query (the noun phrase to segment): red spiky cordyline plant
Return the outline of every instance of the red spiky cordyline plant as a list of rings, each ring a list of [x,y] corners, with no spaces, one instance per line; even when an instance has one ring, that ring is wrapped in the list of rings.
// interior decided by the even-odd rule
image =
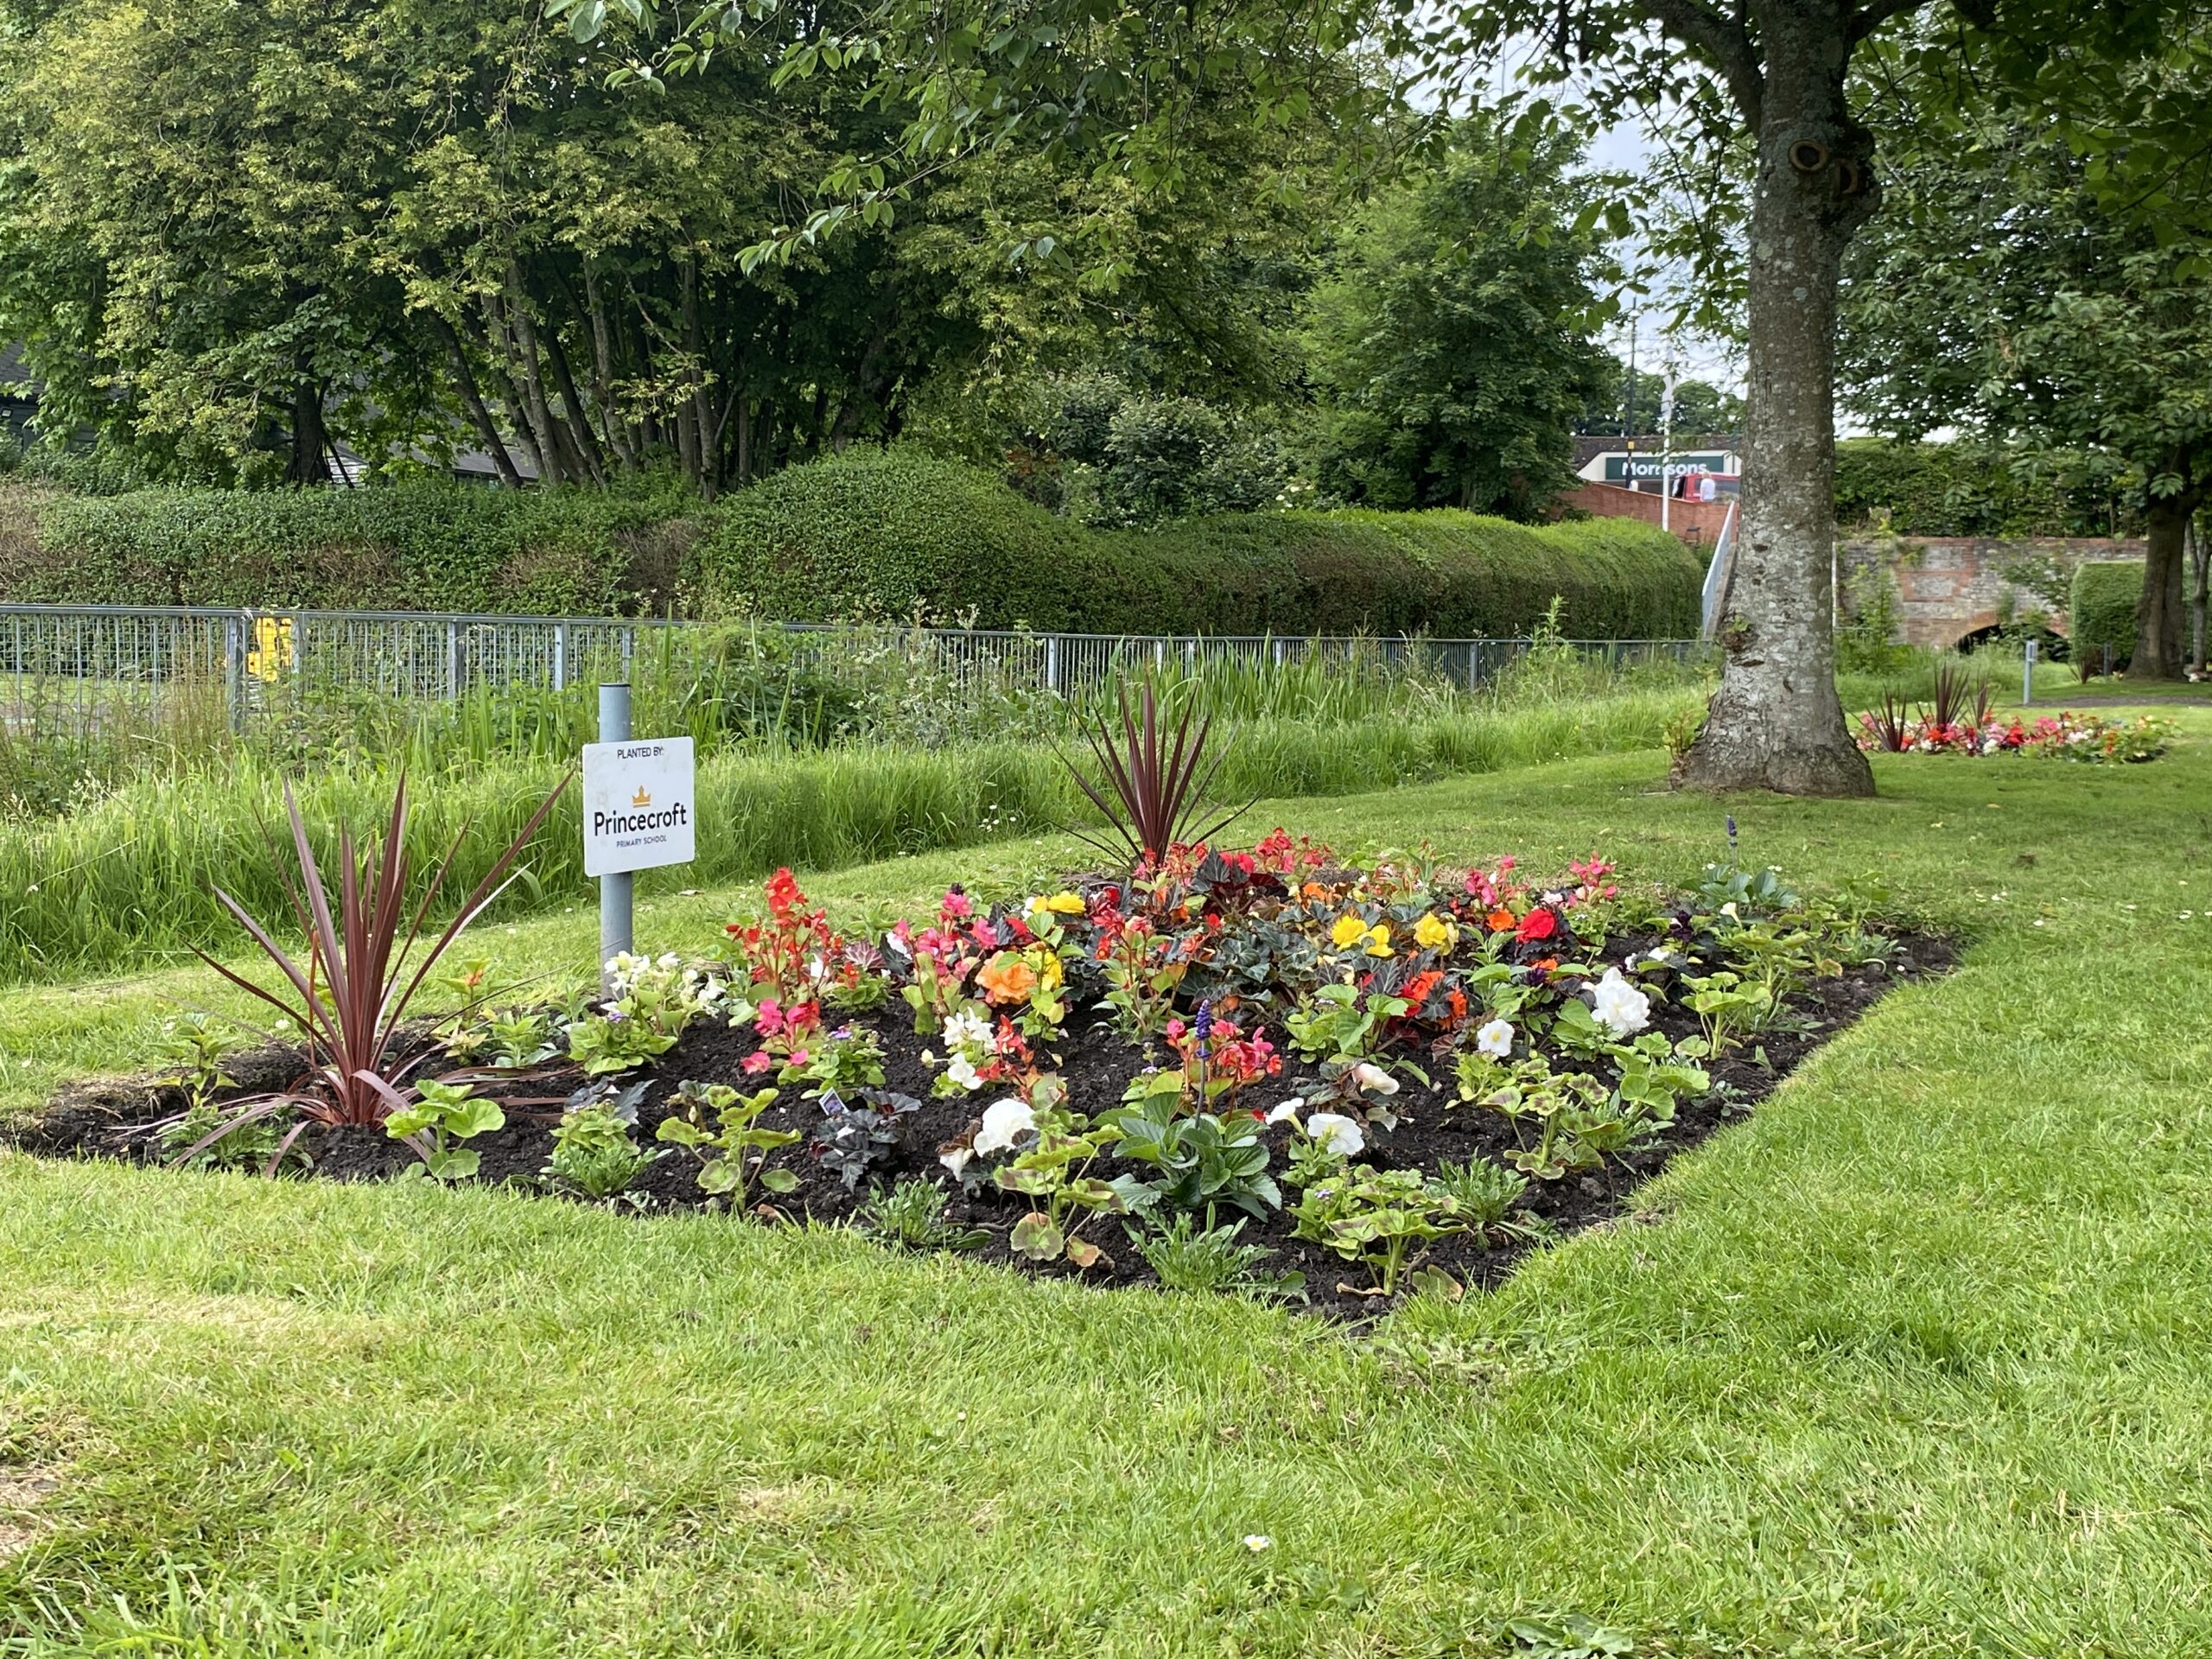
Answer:
[[[350,832],[340,832],[336,910],[289,785],[284,791],[297,873],[280,872],[307,948],[304,962],[281,947],[267,927],[219,887],[214,894],[281,974],[284,986],[268,989],[196,950],[216,972],[290,1021],[306,1040],[311,1081],[304,1086],[244,1102],[218,1128],[179,1156],[185,1160],[245,1124],[292,1107],[301,1115],[267,1166],[272,1175],[308,1126],[375,1125],[409,1103],[404,1090],[438,1047],[429,1039],[406,1043],[400,1030],[410,1004],[442,956],[511,881],[510,868],[544,821],[571,779],[561,779],[454,914],[417,957],[414,950],[454,865],[466,823],[435,866],[411,911],[407,898],[413,868],[405,846],[407,785],[404,774],[397,784],[382,840],[357,851]]]
[[[1967,678],[1963,666],[1940,659],[1935,666],[1932,690],[1932,707],[1925,711],[1925,719],[1935,727],[1947,731],[1959,725],[1966,705]]]
[[[1904,750],[1910,721],[1908,705],[1895,689],[1885,689],[1881,710],[1878,713],[1870,711],[1862,715],[1862,721],[1882,753],[1901,753]]]
[[[1207,759],[1211,715],[1192,734],[1192,711],[1186,709],[1170,736],[1164,741],[1155,690],[1148,683],[1141,688],[1138,715],[1133,718],[1126,687],[1119,694],[1120,731],[1117,735],[1103,713],[1084,727],[1084,736],[1103,772],[1103,783],[1095,785],[1071,760],[1067,762],[1079,788],[1101,811],[1120,846],[1076,830],[1078,837],[1113,856],[1128,855],[1138,863],[1156,862],[1175,845],[1193,845],[1211,837],[1247,810],[1232,809],[1194,829],[1202,817],[1204,792],[1227,757],[1226,748]]]

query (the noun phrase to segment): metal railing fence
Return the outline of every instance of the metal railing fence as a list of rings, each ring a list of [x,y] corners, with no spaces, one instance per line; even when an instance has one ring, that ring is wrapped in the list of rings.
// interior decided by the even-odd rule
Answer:
[[[674,620],[95,606],[0,605],[0,727],[96,731],[120,716],[159,718],[182,701],[243,732],[260,715],[322,699],[372,697],[423,702],[458,699],[479,689],[552,689],[632,677],[642,658],[683,671],[734,650],[739,641],[777,642],[790,664],[832,672],[862,644],[899,651],[954,683],[1072,694],[1144,671],[1183,671],[1232,661],[1255,667],[1333,661],[1387,673],[1420,671],[1471,690],[1485,684],[1531,648],[1531,639],[1405,637],[1142,636],[789,623],[714,624]],[[1694,660],[1708,648],[1698,639],[1559,641],[1581,657],[1621,666]]]

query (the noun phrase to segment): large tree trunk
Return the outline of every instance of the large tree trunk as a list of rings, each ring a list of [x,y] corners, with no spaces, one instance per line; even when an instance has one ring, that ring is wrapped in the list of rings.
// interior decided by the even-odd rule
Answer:
[[[300,487],[328,485],[333,473],[326,454],[330,445],[324,419],[322,391],[318,384],[304,378],[296,387],[291,428],[291,444],[284,480],[287,485]]]
[[[443,344],[454,372],[455,386],[485,453],[491,460],[503,485],[511,488],[521,487],[523,481],[484,401],[461,340],[450,321],[433,308],[425,311],[429,325]]]
[[[1726,611],[1719,626],[1725,666],[1702,731],[1677,768],[1677,783],[1712,790],[1764,789],[1794,795],[1864,796],[1873,791],[1871,767],[1849,735],[1834,680],[1832,575],[1834,500],[1833,382],[1837,288],[1844,247],[1874,206],[1871,135],[1850,117],[1842,88],[1849,52],[1832,10],[1817,5],[1770,9],[1748,264],[1748,362],[1744,506]]]
[[[2193,587],[2190,605],[2191,644],[2190,671],[2201,676],[2207,669],[2208,606],[2212,604],[2212,543],[2208,543],[2202,522],[2192,518],[2190,541]]]
[[[2169,680],[2184,677],[2184,602],[2185,531],[2196,504],[2194,495],[2152,498],[2147,507],[2147,547],[2143,589],[2137,607],[2135,645],[2123,677],[2132,680]]]

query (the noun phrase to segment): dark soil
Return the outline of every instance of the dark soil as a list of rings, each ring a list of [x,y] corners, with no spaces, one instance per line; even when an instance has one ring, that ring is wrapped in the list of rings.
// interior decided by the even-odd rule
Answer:
[[[1640,1183],[1771,1092],[1806,1055],[1853,1021],[1899,981],[1943,970],[1954,957],[1948,941],[1923,935],[1905,939],[1889,965],[1861,968],[1815,985],[1758,1041],[1707,1067],[1718,1086],[1710,1096],[1681,1105],[1675,1123],[1649,1145],[1594,1173],[1531,1183],[1524,1204],[1542,1232],[1571,1233],[1623,1215]],[[183,1108],[178,1091],[141,1079],[73,1084],[15,1139],[28,1151],[157,1162],[150,1126]],[[1497,1115],[1454,1099],[1449,1059],[1433,1065],[1430,1090],[1408,1079],[1396,1101],[1398,1126],[1387,1134],[1371,1128],[1363,1162],[1427,1170],[1477,1155],[1497,1158],[1516,1145],[1515,1126]],[[945,1179],[936,1148],[967,1130],[1003,1086],[954,1100],[934,1099],[907,1009],[898,1001],[852,1022],[874,1028],[886,1052],[887,1087],[923,1100],[921,1109],[899,1117],[899,1144],[870,1178],[887,1187],[904,1175]],[[583,1080],[572,1068],[556,1067],[505,1088],[508,1126],[467,1143],[481,1154],[481,1179],[541,1188],[559,1099]],[[766,1198],[784,1217],[843,1220],[868,1198],[867,1182],[852,1192],[810,1152],[811,1132],[825,1121],[819,1107],[790,1087],[760,1120],[765,1127],[801,1131],[801,1141],[768,1154],[767,1166],[797,1175],[796,1191]],[[1310,1306],[1356,1319],[1377,1312],[1363,1268],[1293,1235],[1286,1212],[1246,1223],[1243,1241],[1268,1246],[1274,1269],[1302,1272]],[[1145,1058],[1103,1023],[1077,1021],[1038,1062],[1065,1078],[1073,1109],[1093,1116],[1115,1106]],[[702,1022],[646,1074],[653,1080],[639,1114],[639,1138],[649,1143],[680,1080],[760,1087],[741,1066],[755,1045],[753,1033]],[[397,1175],[413,1155],[376,1128],[308,1129],[300,1141],[315,1179],[363,1181]],[[1529,1237],[1492,1234],[1434,1240],[1421,1260],[1471,1288],[1496,1284],[1534,1243]],[[1074,1273],[1065,1263],[1039,1270],[1010,1253],[1006,1235],[1028,1202],[986,1185],[965,1194],[953,1185],[947,1218],[988,1233],[978,1257],[1053,1274]],[[692,1157],[671,1147],[620,1206],[637,1214],[720,1205],[698,1191]],[[1147,1285],[1154,1275],[1115,1217],[1098,1216],[1080,1230],[1106,1256],[1079,1277],[1097,1284]],[[291,1086],[305,1071],[299,1050],[272,1046],[232,1056],[225,1063],[242,1096]],[[1286,1053],[1284,1075],[1254,1086],[1241,1104],[1263,1109],[1288,1097],[1299,1076],[1314,1070]],[[1654,1003],[1656,1027],[1678,1039],[1695,1029],[1684,1010]],[[1291,1132],[1280,1124],[1266,1131],[1281,1169]]]

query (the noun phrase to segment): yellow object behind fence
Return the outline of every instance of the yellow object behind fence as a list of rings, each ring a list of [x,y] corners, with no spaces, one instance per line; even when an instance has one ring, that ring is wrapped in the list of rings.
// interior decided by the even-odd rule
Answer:
[[[293,620],[288,617],[263,616],[253,619],[253,643],[246,656],[246,673],[265,683],[273,683],[296,662]]]

